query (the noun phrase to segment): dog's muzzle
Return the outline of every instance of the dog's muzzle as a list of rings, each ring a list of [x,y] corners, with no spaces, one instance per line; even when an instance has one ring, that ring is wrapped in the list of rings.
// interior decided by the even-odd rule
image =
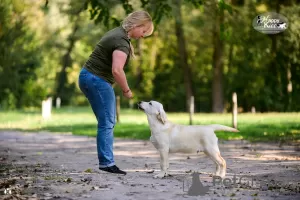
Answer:
[[[144,111],[145,110],[141,107],[140,103],[141,105],[141,101],[139,104],[138,102],[138,109],[140,109]]]

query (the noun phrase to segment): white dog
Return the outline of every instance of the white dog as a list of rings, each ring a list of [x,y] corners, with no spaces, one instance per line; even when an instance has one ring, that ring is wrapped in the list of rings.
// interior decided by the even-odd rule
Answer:
[[[232,128],[226,126],[214,124],[215,125],[193,125],[189,126],[173,124],[167,120],[166,114],[161,103],[154,101],[149,102],[139,102],[137,106],[146,113],[151,132],[150,140],[155,147],[160,153],[160,162],[161,172],[154,178],[161,178],[169,175],[168,172],[169,165],[168,154],[177,152],[188,153],[194,153],[202,151],[212,159],[216,164],[216,175],[221,177],[225,177],[226,173],[226,164],[225,160],[221,157],[220,152],[218,146],[218,139],[213,131],[223,130],[221,131],[240,132],[236,129]]]

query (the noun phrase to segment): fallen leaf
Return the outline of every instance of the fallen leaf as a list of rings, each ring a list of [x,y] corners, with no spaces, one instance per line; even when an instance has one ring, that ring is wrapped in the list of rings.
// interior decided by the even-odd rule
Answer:
[[[86,173],[92,173],[92,169],[89,168],[84,171]]]

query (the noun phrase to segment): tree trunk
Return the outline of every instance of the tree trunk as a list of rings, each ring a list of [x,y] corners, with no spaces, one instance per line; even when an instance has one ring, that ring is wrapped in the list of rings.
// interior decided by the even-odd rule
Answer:
[[[271,90],[273,90],[272,94],[273,95],[268,98],[281,99],[282,101],[284,90],[283,92],[284,87],[282,85],[282,80],[281,67],[279,62],[278,64],[278,38],[283,36],[279,34],[271,34],[269,36],[271,40],[271,50],[270,54],[271,60],[269,64],[267,69],[268,69],[266,73],[268,74],[266,77],[266,86]],[[270,2],[270,7],[274,9],[275,9],[278,14],[280,11],[280,4],[279,0],[278,0]],[[262,111],[273,111],[278,109],[280,108],[276,108],[274,104],[266,104]],[[273,89],[275,85],[276,87],[277,88]],[[286,75],[286,73],[283,74]]]
[[[57,85],[55,93],[55,98],[60,97],[64,103],[68,102],[69,98],[68,99],[64,98],[65,88],[66,90],[67,74],[66,69],[71,66],[72,66],[72,61],[71,54],[74,47],[75,43],[77,40],[75,37],[75,35],[78,29],[79,28],[78,23],[75,23],[73,30],[71,34],[68,39],[69,43],[66,53],[63,55],[62,60],[62,67],[60,72],[58,73],[57,77]]]
[[[215,22],[213,26],[213,44],[214,48],[212,66],[213,64],[213,70],[212,91],[212,100],[213,102],[212,111],[216,113],[221,113],[224,111],[224,107],[223,76],[223,56],[224,44],[220,37],[220,26],[224,21],[224,12],[221,8],[218,14],[218,9],[216,8]]]
[[[292,93],[293,89],[292,80],[292,73],[291,66],[292,65],[288,64],[287,71],[287,89],[286,87],[287,93],[287,98],[286,107],[285,111],[293,111],[291,110],[292,104]]]
[[[191,76],[191,72],[190,68],[188,64],[188,60],[186,46],[186,42],[184,36],[182,17],[181,8],[181,0],[173,0],[174,10],[173,8],[175,20],[175,27],[177,39],[178,51],[179,56],[180,66],[183,71],[184,79],[184,84],[186,95],[186,111],[189,112],[189,101],[193,95],[192,85]]]
[[[55,99],[58,97],[60,97],[63,103],[66,104],[71,100],[70,96],[73,92],[75,87],[74,83],[73,85],[68,85],[67,82],[67,68],[72,66],[72,61],[71,54],[75,45],[75,44],[78,39],[76,36],[76,33],[80,27],[80,14],[84,9],[86,5],[87,1],[84,1],[82,7],[75,9],[74,14],[72,10],[72,15],[74,15],[75,19],[73,28],[68,38],[68,42],[69,42],[66,52],[62,57],[62,67],[60,71],[57,75],[57,82],[54,95]]]

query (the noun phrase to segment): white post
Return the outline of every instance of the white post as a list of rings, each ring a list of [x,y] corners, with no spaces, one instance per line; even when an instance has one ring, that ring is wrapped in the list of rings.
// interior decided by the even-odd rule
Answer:
[[[256,109],[253,105],[251,108],[251,113],[256,113]]]
[[[43,119],[49,119],[51,116],[52,103],[52,99],[50,96],[47,100],[43,100],[42,103],[42,115]]]
[[[133,109],[134,103],[132,99],[129,100],[129,105],[130,109]]]
[[[237,114],[238,110],[237,101],[237,94],[234,92],[232,95],[233,108],[232,113],[232,124],[233,128],[237,128]]]
[[[56,99],[56,108],[59,109],[61,105],[61,99],[62,98],[58,97]]]
[[[190,99],[189,106],[190,104],[189,109],[189,113],[190,119],[189,117],[190,121],[189,122],[191,126],[193,124],[193,120],[192,117],[193,119],[194,109],[194,96],[191,96]]]

